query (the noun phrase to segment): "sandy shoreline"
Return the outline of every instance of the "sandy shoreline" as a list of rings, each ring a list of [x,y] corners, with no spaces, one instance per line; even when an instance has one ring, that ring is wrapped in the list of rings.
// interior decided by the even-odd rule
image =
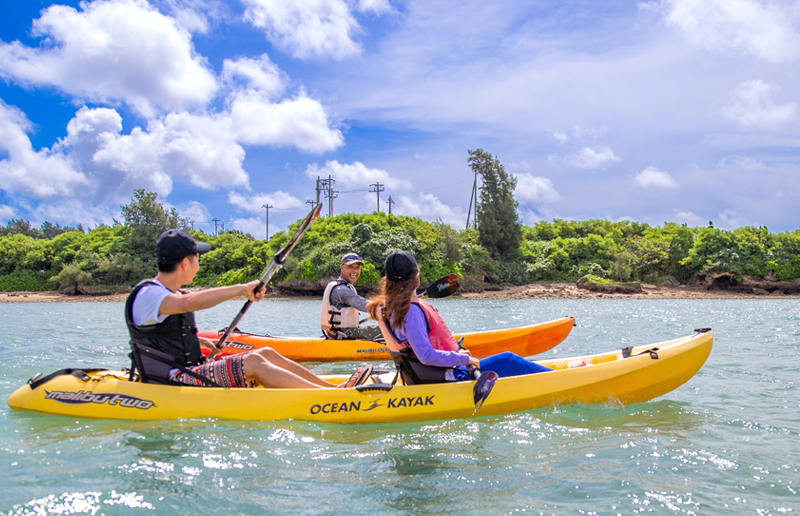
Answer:
[[[646,284],[642,284],[642,292],[633,294],[601,293],[580,289],[573,283],[558,283],[554,284],[532,284],[521,286],[507,287],[501,290],[478,293],[463,293],[456,296],[465,299],[669,299],[753,299],[757,298],[796,299],[800,297],[796,295],[788,295],[778,292],[771,294],[746,294],[721,290],[708,290],[704,287],[666,287]],[[123,302],[127,299],[128,293],[121,293],[105,295],[64,295],[52,290],[45,292],[0,292],[0,303],[93,302]],[[283,294],[269,293],[265,299],[280,300],[315,299],[315,296],[292,296]]]

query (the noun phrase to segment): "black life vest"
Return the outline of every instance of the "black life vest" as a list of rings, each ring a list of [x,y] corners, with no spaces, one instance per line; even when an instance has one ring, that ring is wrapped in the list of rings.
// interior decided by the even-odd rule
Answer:
[[[202,355],[193,312],[169,315],[165,320],[158,324],[145,326],[136,326],[133,321],[133,302],[139,291],[146,285],[158,285],[153,280],[147,279],[138,283],[132,290],[126,301],[125,312],[125,318],[131,341],[146,345],[173,356],[178,364],[186,367],[201,364],[206,358]]]

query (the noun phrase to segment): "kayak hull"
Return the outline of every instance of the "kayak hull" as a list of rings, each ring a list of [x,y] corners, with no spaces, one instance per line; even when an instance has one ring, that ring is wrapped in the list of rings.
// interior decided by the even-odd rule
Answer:
[[[129,382],[122,371],[97,371],[82,379],[72,375],[58,376],[34,389],[25,384],[8,398],[9,407],[19,411],[31,411],[75,417],[138,420],[163,420],[193,418],[213,418],[235,420],[303,420],[330,423],[370,423],[419,421],[505,414],[547,406],[571,403],[609,403],[625,405],[649,400],[667,393],[688,381],[704,364],[712,349],[713,339],[710,333],[700,333],[691,336],[633,349],[633,357],[623,358],[621,351],[537,362],[555,370],[543,373],[499,379],[481,408],[475,412],[472,394],[473,382],[463,382],[413,386],[368,384],[357,389],[266,389],[212,388],[155,385]],[[591,365],[569,369],[566,364],[579,359]],[[330,377],[332,383],[344,381],[346,376]],[[657,348],[655,359],[647,350]],[[389,373],[382,377],[384,382],[394,376]]]
[[[328,340],[321,338],[276,337],[241,333],[232,333],[229,338],[223,355],[245,352],[265,347],[269,347],[286,357],[299,362],[374,361],[391,361],[388,347],[382,343],[365,340]],[[483,358],[505,351],[510,351],[524,357],[536,355],[551,349],[566,339],[574,325],[574,320],[571,316],[535,325],[516,328],[458,334],[454,335],[456,339],[464,337],[463,347],[469,350],[474,357]],[[197,335],[211,339],[219,339],[223,332],[203,331]]]

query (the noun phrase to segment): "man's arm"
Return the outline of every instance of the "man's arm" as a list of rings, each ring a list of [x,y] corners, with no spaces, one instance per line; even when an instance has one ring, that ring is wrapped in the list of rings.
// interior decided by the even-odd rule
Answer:
[[[345,306],[353,307],[362,312],[367,312],[367,300],[363,297],[355,293],[348,287],[344,285],[337,285],[332,291],[330,297],[330,304],[338,308]]]
[[[186,313],[213,307],[220,303],[238,296],[244,296],[251,301],[260,301],[263,297],[263,290],[257,292],[253,291],[260,281],[254,280],[248,283],[214,288],[197,291],[186,294],[172,294],[164,298],[159,309],[159,315],[169,315]]]

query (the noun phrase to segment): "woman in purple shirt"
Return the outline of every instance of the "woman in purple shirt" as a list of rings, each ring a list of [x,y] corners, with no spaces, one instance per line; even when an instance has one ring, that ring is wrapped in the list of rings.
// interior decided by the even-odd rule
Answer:
[[[387,343],[396,343],[412,364],[416,362],[427,367],[426,376],[430,382],[441,381],[458,381],[474,379],[468,369],[477,368],[483,371],[494,371],[501,377],[506,377],[543,372],[551,369],[529,361],[511,352],[505,352],[479,360],[471,356],[467,350],[458,350],[447,342],[455,342],[440,317],[416,298],[416,291],[420,284],[419,269],[413,255],[404,251],[390,253],[385,262],[385,277],[382,282],[381,292],[377,298],[369,302],[367,308],[374,319],[378,321]],[[432,345],[431,339],[437,342],[437,346]],[[388,321],[384,314],[389,314]]]

